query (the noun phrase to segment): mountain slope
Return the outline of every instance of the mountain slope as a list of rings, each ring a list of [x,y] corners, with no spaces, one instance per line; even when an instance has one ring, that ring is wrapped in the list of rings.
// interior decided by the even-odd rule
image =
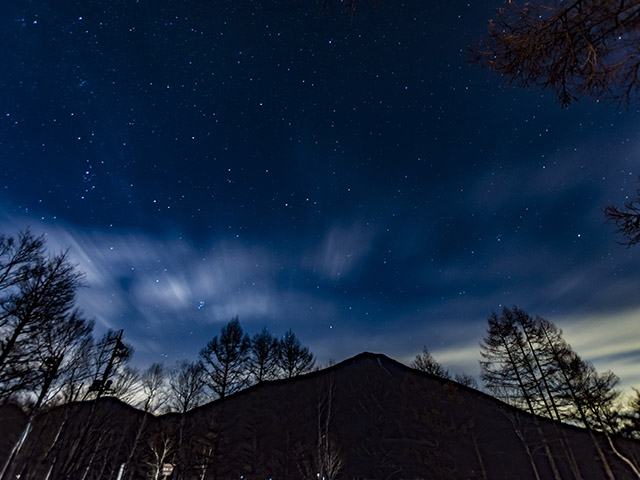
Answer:
[[[51,470],[53,478],[116,478],[123,463],[122,478],[153,478],[154,471],[167,461],[177,465],[171,478],[192,479],[268,479],[334,478],[355,479],[510,479],[553,478],[552,464],[561,478],[606,479],[602,461],[597,458],[594,440],[582,429],[556,423],[521,412],[475,390],[409,368],[383,355],[364,353],[324,370],[287,380],[267,382],[193,410],[184,415],[170,414],[155,418],[110,399],[56,409],[41,417],[14,470],[22,474],[20,478],[44,478],[42,473]],[[628,467],[613,454],[604,437],[596,436],[617,479],[636,478]],[[637,460],[640,456],[640,443],[616,438],[616,448]]]

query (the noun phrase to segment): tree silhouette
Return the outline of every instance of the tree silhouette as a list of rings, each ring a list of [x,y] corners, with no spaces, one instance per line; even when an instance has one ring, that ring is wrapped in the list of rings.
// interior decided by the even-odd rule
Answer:
[[[88,383],[90,383],[93,375],[91,362],[94,345],[94,339],[91,334],[80,341],[70,353],[66,368],[62,370],[59,381],[61,385],[58,395],[59,401],[64,404],[81,400],[86,392]]]
[[[487,335],[481,344],[481,375],[486,387],[502,400],[517,407],[525,409],[534,415],[537,431],[555,479],[559,480],[561,476],[555,459],[551,452],[549,444],[535,415],[544,414],[548,407],[547,398],[541,384],[541,378],[546,372],[538,372],[536,352],[531,349],[525,334],[520,327],[523,317],[527,316],[525,312],[517,308],[509,309],[505,307],[499,315],[494,312],[489,317]]]
[[[34,420],[41,409],[59,393],[68,379],[68,374],[76,369],[77,352],[83,349],[91,340],[92,322],[88,322],[75,306],[77,289],[82,285],[83,276],[69,260],[67,252],[51,255],[46,255],[43,237],[35,237],[28,231],[13,237],[0,235],[0,398],[21,395],[29,413],[25,427],[0,470],[0,478],[11,476],[14,460],[20,452],[32,429]]]
[[[270,334],[266,327],[263,327],[262,331],[254,335],[251,340],[250,353],[248,361],[249,370],[253,381],[260,383],[265,380],[272,380],[276,378],[278,365],[277,364],[279,352],[279,343],[277,339]]]
[[[631,438],[640,439],[640,390],[636,389],[633,389],[633,396],[629,399],[628,406],[628,410],[623,415],[623,422],[622,433]]]
[[[640,1],[595,0],[575,0],[568,2],[557,0],[522,2],[507,0],[490,23],[488,35],[482,44],[474,49],[475,59],[511,81],[524,86],[537,85],[553,90],[564,106],[582,97],[606,98],[623,103],[636,100],[640,85]]]
[[[591,364],[580,358],[563,339],[561,330],[550,322],[540,317],[533,318],[516,307],[509,309],[505,307],[499,316],[495,312],[490,316],[488,333],[481,345],[481,362],[482,378],[487,388],[507,403],[527,410],[532,414],[545,416],[554,420],[579,422],[587,429],[607,477],[612,480],[615,476],[606,454],[593,432],[598,431],[603,432],[614,454],[640,476],[637,467],[615,447],[611,434],[616,432],[615,416],[616,412],[615,403],[619,393],[615,388],[619,379],[611,372],[599,374]],[[575,476],[580,476],[579,469],[567,440],[560,435],[559,441],[565,450],[567,458]],[[555,463],[541,429],[539,435],[550,463]]]
[[[624,207],[620,208],[612,205],[608,205],[604,207],[604,213],[606,220],[615,224],[620,234],[627,239],[621,243],[630,246],[640,243],[640,190],[637,190],[635,198],[625,203]]]
[[[478,386],[476,379],[469,375],[465,373],[455,374],[454,379],[455,381],[460,384],[477,390]]]
[[[199,361],[190,362],[185,360],[177,362],[175,366],[169,373],[169,382],[168,403],[169,409],[180,413],[184,413],[200,405],[204,401],[205,387],[206,386],[204,365]]]
[[[410,367],[443,378],[450,378],[449,372],[438,362],[435,359],[429,351],[424,345],[422,353],[418,354],[412,362]]]
[[[290,328],[284,335],[279,344],[279,357],[278,362],[286,378],[291,378],[311,370],[315,364],[314,357],[307,347],[302,346],[300,342]]]
[[[7,290],[11,288],[17,284],[21,273],[26,269],[34,268],[38,260],[44,256],[44,237],[35,237],[29,230],[19,233],[16,237],[4,235],[0,235],[0,293],[5,294]]]
[[[75,310],[68,315],[55,322],[47,322],[37,334],[35,340],[36,364],[38,368],[36,375],[34,392],[36,400],[33,410],[37,411],[48,401],[54,399],[66,385],[69,375],[76,371],[78,358],[77,353],[83,349],[85,344],[90,341],[93,328],[93,322],[86,321],[79,310]]]
[[[167,389],[167,371],[162,363],[154,363],[141,373],[140,380],[141,400],[138,406],[144,411],[154,414],[158,413],[168,400]]]
[[[249,355],[250,341],[249,337],[244,332],[236,316],[226,325],[222,327],[220,337],[216,336],[199,352],[204,364],[208,382],[208,387],[221,398],[236,392],[246,386],[247,380],[246,363]]]
[[[17,239],[18,247],[13,247],[15,240],[5,240],[0,249],[5,252],[5,257],[2,261],[2,276],[5,282],[1,289],[4,296],[0,305],[0,398],[29,388],[38,378],[36,370],[44,365],[38,363],[38,337],[44,332],[51,332],[54,325],[73,315],[76,291],[81,286],[83,276],[70,261],[66,252],[51,256],[45,256],[40,239],[24,234]],[[49,358],[49,362],[58,360]]]

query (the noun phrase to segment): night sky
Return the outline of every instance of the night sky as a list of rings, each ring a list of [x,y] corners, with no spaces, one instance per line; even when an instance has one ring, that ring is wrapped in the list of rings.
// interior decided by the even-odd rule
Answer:
[[[313,1],[218,1],[85,0],[81,2],[41,1],[0,2],[0,232],[11,234],[28,227],[36,234],[45,234],[51,251],[67,248],[87,278],[78,300],[101,334],[108,328],[125,329],[125,337],[136,347],[135,364],[191,358],[236,314],[248,334],[256,333],[265,325],[277,336],[290,329],[317,355],[320,365],[367,350],[409,361],[425,346],[451,371],[478,374],[479,344],[491,311],[514,305],[559,324],[576,350],[602,370],[610,368],[628,385],[640,386],[640,303],[639,286],[640,247],[626,248],[601,211],[605,204],[621,205],[638,187],[640,143],[638,105],[627,108],[587,99],[564,110],[551,92],[512,86],[498,76],[469,62],[468,46],[480,40],[499,1],[380,1],[376,9],[362,5],[353,18],[336,2],[325,12]]]

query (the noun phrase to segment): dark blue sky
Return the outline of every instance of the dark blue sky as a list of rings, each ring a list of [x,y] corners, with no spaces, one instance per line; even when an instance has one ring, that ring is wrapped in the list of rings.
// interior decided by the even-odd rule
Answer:
[[[98,328],[124,328],[140,364],[196,356],[199,349],[235,314],[251,334],[265,325],[277,336],[290,328],[326,363],[371,349],[407,361],[426,345],[450,370],[477,373],[478,345],[491,311],[513,304],[562,325],[575,348],[601,368],[613,368],[627,384],[639,384],[638,250],[619,246],[613,226],[604,223],[602,205],[620,204],[637,189],[640,120],[636,106],[625,109],[587,99],[563,111],[551,92],[511,87],[498,76],[469,63],[468,46],[480,39],[498,2],[380,2],[376,9],[362,6],[353,19],[336,4],[323,13],[315,2],[203,1],[86,1],[2,2],[0,10],[0,228],[7,234],[26,227],[47,235],[51,248],[68,248],[88,279],[79,299],[87,314],[98,319]]]

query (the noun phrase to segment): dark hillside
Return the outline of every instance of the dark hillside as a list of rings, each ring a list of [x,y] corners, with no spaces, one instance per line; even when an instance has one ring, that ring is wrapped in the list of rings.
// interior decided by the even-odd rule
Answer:
[[[265,383],[195,409],[183,416],[172,414],[152,418],[113,399],[56,409],[38,420],[38,427],[23,450],[17,469],[22,479],[43,478],[51,468],[51,478],[97,479],[116,478],[123,463],[123,479],[153,478],[157,468],[168,461],[175,464],[173,479],[296,479],[321,477],[351,479],[535,479],[534,467],[542,479],[553,478],[548,450],[561,478],[603,479],[606,475],[591,438],[584,430],[532,417],[475,390],[409,368],[382,355],[364,353],[327,369],[292,379]],[[617,479],[636,478],[629,468],[613,454],[604,437],[597,438]],[[617,448],[639,461],[640,443],[615,438]]]
[[[27,421],[27,417],[20,408],[20,407],[11,403],[0,405],[0,459],[3,463],[0,463],[1,470],[6,454],[5,452],[9,452],[18,439]]]

